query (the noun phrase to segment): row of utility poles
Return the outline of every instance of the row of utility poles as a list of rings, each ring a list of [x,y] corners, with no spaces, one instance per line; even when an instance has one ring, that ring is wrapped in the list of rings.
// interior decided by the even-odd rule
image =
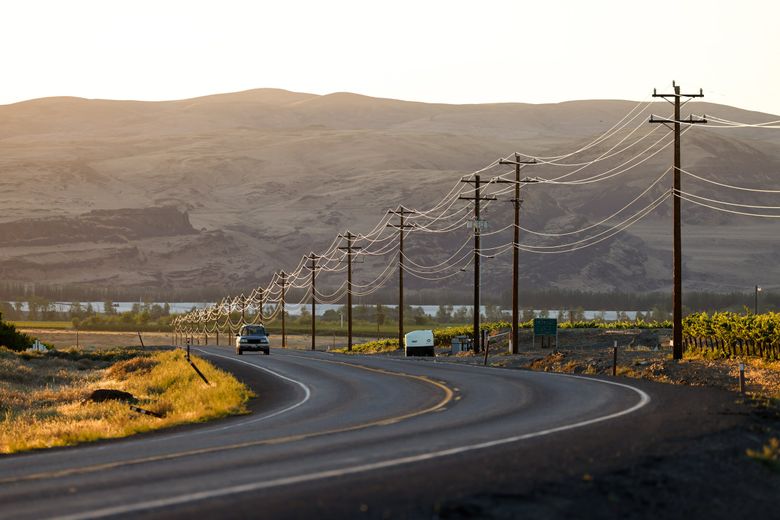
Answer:
[[[681,206],[681,124],[707,124],[706,118],[690,116],[686,120],[681,119],[681,107],[691,99],[703,97],[703,92],[682,95],[680,87],[673,82],[674,93],[660,94],[654,90],[653,97],[661,97],[674,105],[673,119],[650,116],[649,123],[663,124],[671,129],[674,135],[673,181],[673,359],[682,359],[682,282],[681,259],[682,255]],[[496,178],[492,182],[514,184],[514,196],[511,200],[514,206],[511,352],[517,354],[519,345],[519,242],[521,198],[520,191],[522,185],[539,181],[532,178],[521,178],[521,169],[527,165],[536,164],[536,160],[522,160],[517,153],[513,160],[500,159],[499,164],[515,166],[515,180]],[[474,257],[473,347],[477,353],[481,350],[480,340],[481,288],[480,268],[481,250],[480,235],[485,223],[481,218],[479,202],[496,200],[495,196],[482,194],[483,184],[478,174],[460,181],[474,185],[474,196],[461,195],[459,199],[474,202]],[[413,229],[415,225],[406,221],[407,217],[415,215],[415,211],[401,206],[396,210],[391,210],[387,213],[399,217],[398,224],[388,222],[387,226],[398,229],[398,272],[399,293],[398,304],[398,335],[399,347],[404,345],[404,238],[406,230]],[[361,248],[352,245],[356,236],[349,231],[338,238],[346,239],[346,245],[338,248],[346,252],[347,274],[347,292],[348,350],[352,350],[353,343],[352,312],[352,275],[353,257]],[[308,267],[311,273],[311,350],[316,348],[316,275],[318,268],[317,263],[321,256],[312,253],[306,258],[311,262]],[[278,283],[281,289],[282,321],[282,346],[287,347],[284,310],[287,276],[283,270],[278,277]],[[757,285],[756,298],[759,289]]]

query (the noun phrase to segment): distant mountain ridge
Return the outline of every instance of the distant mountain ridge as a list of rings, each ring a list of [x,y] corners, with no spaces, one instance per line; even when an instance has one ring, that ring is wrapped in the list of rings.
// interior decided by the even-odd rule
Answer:
[[[268,279],[273,271],[297,265],[299,256],[326,246],[342,230],[367,231],[393,206],[432,207],[461,177],[515,151],[542,156],[564,154],[592,141],[638,106],[636,101],[575,101],[553,104],[446,105],[381,99],[342,92],[323,96],[274,89],[261,89],[175,101],[149,102],[48,98],[0,106],[0,273],[9,280],[57,283],[101,283],[178,288],[200,283],[239,292]],[[668,203],[625,233],[590,248],[562,255],[523,254],[523,282],[539,288],[556,287],[596,290],[650,290],[667,288],[671,282]],[[686,282],[690,288],[726,291],[753,284],[754,271],[777,281],[776,242],[766,238],[779,229],[775,223],[730,216],[685,204]],[[569,231],[599,221],[630,201],[671,165],[670,147],[635,168],[608,181],[574,186],[537,185],[526,189],[522,220],[525,228],[545,232]],[[683,136],[683,167],[716,180],[749,187],[780,186],[780,132],[755,129],[696,129]],[[566,161],[586,162],[615,151],[652,131],[642,143],[570,177],[579,180],[621,164],[668,131],[645,123],[651,112],[663,116],[670,110],[664,102],[643,108],[623,132]],[[164,208],[177,213],[159,217],[168,224],[114,234],[134,250],[130,256],[109,246],[103,233],[119,207],[137,211],[140,220]],[[436,264],[469,236],[465,228],[447,237],[409,238],[409,250]],[[778,117],[700,101],[685,106],[685,113],[710,114],[737,121],[762,122]],[[720,188],[685,177],[683,188],[703,196],[765,205],[772,200],[745,192],[725,192]],[[508,257],[486,270],[486,286],[502,292],[507,277]],[[493,230],[509,223],[511,205],[498,202],[486,210]],[[574,169],[557,166],[534,166],[524,171],[550,179]],[[636,203],[637,210],[670,186],[664,181]],[[77,233],[57,231],[87,218],[90,224]],[[521,242],[540,245],[557,243],[524,233]],[[445,287],[409,277],[413,288]],[[496,168],[482,174],[486,178],[509,170]],[[496,237],[494,244],[508,242],[508,235]],[[366,277],[374,266],[365,265]]]

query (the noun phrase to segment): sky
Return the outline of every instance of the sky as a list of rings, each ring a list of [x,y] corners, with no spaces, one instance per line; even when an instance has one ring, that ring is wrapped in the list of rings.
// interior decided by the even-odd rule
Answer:
[[[478,0],[313,0],[215,0],[3,0],[0,4],[0,45],[3,50],[0,81],[0,105],[47,96],[149,100],[166,100],[268,87],[320,94],[345,91],[380,97],[442,103],[557,102],[578,99],[646,99],[655,87],[667,93],[674,79],[686,93],[704,89],[705,100],[780,115],[780,0],[676,0],[668,3],[627,0]]]

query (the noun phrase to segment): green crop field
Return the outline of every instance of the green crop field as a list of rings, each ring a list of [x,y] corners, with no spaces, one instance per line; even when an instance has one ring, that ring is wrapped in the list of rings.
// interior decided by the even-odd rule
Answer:
[[[73,324],[69,321],[9,321],[18,329],[59,329],[57,330],[73,329]]]

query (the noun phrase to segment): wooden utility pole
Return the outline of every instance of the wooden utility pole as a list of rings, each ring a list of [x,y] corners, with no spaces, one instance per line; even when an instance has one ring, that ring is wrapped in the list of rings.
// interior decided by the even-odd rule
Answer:
[[[504,183],[514,183],[515,187],[513,200],[514,206],[513,260],[512,312],[511,354],[517,354],[519,351],[519,251],[519,238],[520,208],[523,201],[520,198],[520,188],[522,183],[527,183],[538,182],[537,180],[528,178],[520,179],[520,171],[523,166],[529,164],[536,164],[536,160],[521,160],[519,154],[515,154],[515,160],[511,161],[500,159],[499,164],[515,164],[515,181],[508,181],[503,179],[499,179],[495,182]]]
[[[260,323],[264,325],[263,309],[264,303],[264,289],[260,288],[259,291],[259,297],[260,301],[259,310],[259,319]]]
[[[353,343],[353,327],[352,304],[352,260],[353,252],[362,248],[354,246],[352,242],[355,236],[348,231],[345,235],[340,235],[340,238],[346,238],[348,245],[339,247],[340,250],[345,250],[347,257],[347,305],[348,327],[348,337],[347,350],[351,352]]]
[[[279,284],[281,289],[280,301],[281,307],[281,311],[282,347],[286,348],[287,345],[286,340],[285,315],[285,306],[286,284],[286,273],[283,271],[281,271],[279,276],[280,280]]]
[[[310,282],[311,292],[311,349],[312,351],[316,350],[316,287],[315,283],[317,267],[317,260],[322,257],[311,252],[307,258],[311,261],[311,265],[309,267],[311,271],[311,278]]]
[[[680,110],[682,97],[691,98],[703,97],[702,88],[698,94],[680,94],[680,87],[673,82],[674,94],[658,94],[654,88],[653,97],[661,97],[674,105],[674,119],[661,118],[651,115],[649,123],[673,124],[671,128],[674,133],[673,201],[673,359],[677,360],[682,359],[683,352],[682,337],[682,314],[681,231],[681,183],[680,179],[681,157],[681,123],[692,124],[702,124],[707,122],[705,118],[694,119],[692,115],[686,120],[681,120]],[[668,100],[673,97],[673,101]]]
[[[461,182],[469,183],[473,183],[475,187],[474,197],[462,196],[458,198],[462,200],[470,200],[474,202],[474,257],[473,261],[474,267],[474,289],[473,344],[475,353],[480,352],[480,342],[481,338],[480,329],[480,317],[481,313],[480,294],[481,289],[480,268],[480,262],[481,252],[480,241],[481,227],[484,223],[480,219],[480,201],[485,200],[485,201],[496,200],[496,196],[481,196],[480,192],[481,188],[481,180],[480,175],[476,174],[473,179],[461,179]]]
[[[414,224],[405,224],[405,216],[411,215],[417,213],[402,206],[397,210],[389,210],[387,213],[399,216],[399,225],[387,224],[388,227],[394,227],[399,229],[399,302],[398,306],[399,324],[399,332],[398,339],[400,348],[404,348],[404,329],[403,318],[404,304],[403,277],[404,269],[403,264],[404,254],[403,250],[404,242],[404,229],[413,228]]]

